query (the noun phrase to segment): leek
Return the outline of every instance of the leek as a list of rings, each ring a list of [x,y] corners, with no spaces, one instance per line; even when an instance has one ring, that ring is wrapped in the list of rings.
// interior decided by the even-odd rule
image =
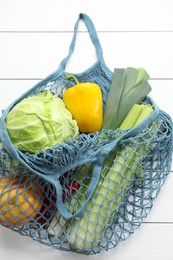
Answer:
[[[110,166],[108,162],[108,166],[104,165],[102,174],[98,184],[95,191],[87,205],[84,213],[81,218],[76,218],[71,220],[67,229],[67,239],[70,245],[74,248],[80,251],[84,252],[88,252],[92,250],[97,247],[101,239],[106,228],[109,224],[111,219],[115,219],[117,213],[124,201],[125,195],[127,191],[130,187],[137,171],[139,166],[138,164],[143,156],[150,150],[145,144],[145,147],[142,145],[139,147],[129,143],[126,147],[124,146],[119,150],[113,152],[110,159],[111,163]],[[141,105],[135,104],[134,106],[122,123],[119,128],[124,130],[130,128],[135,127],[149,116],[153,111],[152,106],[143,104]],[[72,203],[73,205],[73,198]]]
[[[136,68],[127,67],[129,68],[123,69],[115,68],[114,71],[111,86],[108,95],[104,112],[103,124],[102,129],[110,129],[114,130],[118,128],[134,104],[140,104],[145,98],[151,90],[151,88],[148,82],[149,76],[147,72],[142,68],[134,69]]]

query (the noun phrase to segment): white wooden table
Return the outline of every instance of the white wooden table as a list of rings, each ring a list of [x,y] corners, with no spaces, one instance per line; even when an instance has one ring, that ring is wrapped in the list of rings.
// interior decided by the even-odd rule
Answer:
[[[0,0],[0,110],[6,108],[11,102],[37,82],[54,71],[67,53],[73,31],[73,27],[79,13],[83,12],[89,15],[95,24],[104,53],[105,62],[112,71],[116,67],[144,67],[150,75],[150,83],[152,87],[151,97],[155,99],[158,105],[173,117],[173,0],[120,0],[109,0],[105,1],[95,0],[66,0],[62,1],[52,0]],[[137,260],[173,260],[173,241],[172,237],[173,231],[173,176],[171,172],[156,201],[150,214],[139,229],[127,240],[114,249],[96,256],[82,256],[82,258],[96,259]],[[61,260],[70,259],[81,259],[80,255],[58,251],[42,245],[5,228],[0,227],[0,259],[19,259],[32,260],[57,259]],[[72,72],[80,72],[91,66],[95,61],[95,51],[90,42],[89,37],[83,24],[81,22],[79,30],[76,48],[68,68]]]

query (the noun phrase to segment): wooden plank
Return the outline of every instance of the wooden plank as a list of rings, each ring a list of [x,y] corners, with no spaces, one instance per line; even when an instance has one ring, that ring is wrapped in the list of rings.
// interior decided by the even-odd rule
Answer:
[[[61,60],[67,54],[73,31],[74,24],[81,11],[87,13],[92,19],[96,27],[104,52],[105,61],[112,71],[114,67],[144,67],[152,78],[150,82],[153,90],[150,95],[162,109],[169,113],[173,117],[172,100],[173,78],[173,60],[171,55],[173,43],[173,21],[172,17],[173,1],[169,0],[147,0],[143,1],[133,0],[109,1],[91,0],[84,1],[78,0],[67,0],[63,1],[51,0],[14,0],[0,0],[0,111],[8,106],[11,102],[41,79],[45,77],[57,68]],[[173,172],[173,163],[172,170],[153,205],[151,212],[139,229],[127,241],[120,244],[117,248],[99,255],[101,259],[109,258],[109,260],[132,260],[173,260],[172,242],[173,222],[172,192]],[[63,259],[81,259],[82,255],[63,252],[52,249],[0,226],[0,244],[1,258],[5,260],[11,259],[16,260],[20,257],[26,260]],[[90,42],[84,25],[80,22],[79,31],[75,52],[66,69],[72,72],[80,72],[91,66],[96,60],[95,51]],[[97,255],[90,258],[98,258]],[[89,256],[82,256],[85,259]]]
[[[152,88],[152,90],[149,95],[150,95],[151,99],[152,97],[153,99],[161,109],[170,114],[170,115],[173,119],[173,115],[172,98],[173,84],[173,80],[150,80],[149,82]]]
[[[144,224],[137,230],[136,230],[134,234],[125,242],[119,245],[116,249],[111,251],[106,254],[106,256],[111,257],[113,258],[111,259],[122,260],[137,259],[144,260],[148,259],[149,260],[171,260],[173,259],[172,242],[170,238],[173,230],[173,225],[171,224],[151,224],[145,225]]]
[[[59,65],[61,61],[67,54],[73,33],[0,33],[0,40],[1,44],[0,53],[0,78],[42,78],[53,72]],[[108,67],[112,70],[116,67],[126,67],[130,66],[135,67],[144,67],[148,72],[152,78],[172,78],[173,76],[172,72],[173,60],[170,54],[172,50],[173,42],[173,33],[125,33],[99,33],[99,37],[103,48],[105,61]],[[95,63],[97,59],[95,54],[95,50],[91,42],[87,33],[79,33],[77,39],[75,51],[67,67],[67,71],[76,72],[82,72]]]
[[[99,31],[123,31],[134,30],[136,31],[147,30],[151,31],[156,30],[173,30],[173,24],[172,14],[173,6],[173,2],[169,0],[160,1],[156,0],[149,0],[141,1],[135,0],[127,1],[129,0],[118,1],[110,0],[106,1],[92,0],[83,1],[79,0],[68,0],[59,2],[55,0],[41,0],[33,1],[35,0],[25,1],[17,0],[13,1],[7,0],[1,0],[0,5],[0,31],[27,31],[71,31],[78,15],[81,11],[87,13],[93,20]]]
[[[100,255],[90,256],[90,259],[98,259],[98,257],[101,259],[109,258],[111,260],[115,259],[118,260],[140,259],[141,260],[172,260],[173,256],[171,235],[173,232],[173,224],[143,224],[139,229],[124,242],[120,243],[116,248],[114,248],[107,252],[102,252]],[[43,245],[33,240],[28,237],[22,236],[6,228],[0,227],[0,244],[1,258],[4,260],[9,260],[13,255],[13,259],[16,260],[23,256],[25,260],[62,259],[81,260],[81,255],[68,252],[59,251]],[[87,260],[89,256],[83,256],[82,254],[82,258]]]
[[[38,81],[39,80],[0,80],[0,111],[1,111],[6,108],[15,100],[21,95],[35,85]]]

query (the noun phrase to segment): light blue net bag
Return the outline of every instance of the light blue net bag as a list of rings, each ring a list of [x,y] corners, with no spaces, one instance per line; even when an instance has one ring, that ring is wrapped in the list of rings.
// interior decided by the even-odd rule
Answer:
[[[95,47],[98,60],[92,67],[77,76],[82,83],[87,81],[97,83],[101,88],[103,96],[103,106],[105,105],[112,78],[112,73],[107,67],[104,61],[101,46],[91,19],[85,14],[80,14],[74,29],[74,33],[67,57],[60,64],[59,69],[40,82],[14,102],[3,112],[0,123],[0,220],[1,224],[48,246],[61,250],[72,251],[84,254],[95,254],[113,248],[122,241],[126,240],[140,225],[145,217],[149,214],[153,204],[153,200],[156,198],[170,171],[172,160],[173,138],[173,125],[170,116],[160,109],[151,98],[147,97],[144,103],[153,104],[154,112],[149,117],[136,127],[126,131],[116,130],[102,130],[93,134],[81,134],[74,139],[36,153],[23,152],[17,149],[11,142],[5,124],[6,117],[10,110],[19,102],[25,98],[47,90],[62,98],[63,90],[73,85],[66,78],[65,66],[74,50],[78,26],[81,18],[85,23],[92,41]]]

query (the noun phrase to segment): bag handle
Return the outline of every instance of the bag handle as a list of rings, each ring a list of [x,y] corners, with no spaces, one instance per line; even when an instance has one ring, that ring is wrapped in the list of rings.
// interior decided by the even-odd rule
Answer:
[[[69,52],[67,56],[61,61],[60,65],[61,69],[63,69],[64,70],[66,66],[68,60],[72,54],[74,50],[76,41],[77,31],[78,33],[78,28],[80,20],[83,20],[88,30],[89,35],[92,42],[95,48],[98,60],[101,61],[103,58],[103,54],[101,45],[98,37],[97,34],[95,27],[92,21],[89,16],[84,13],[80,13],[78,18],[75,24],[74,28],[74,32],[72,40],[69,48]]]
[[[82,216],[86,208],[88,201],[90,200],[99,181],[99,180],[104,159],[103,155],[102,157],[101,155],[96,162],[96,163],[93,170],[92,175],[91,181],[89,186],[87,190],[86,197],[87,198],[83,204],[80,210],[77,211],[73,214],[68,210],[62,199],[62,188],[60,183],[57,179],[55,183],[51,183],[55,186],[56,190],[57,198],[56,202],[56,206],[62,216],[66,219],[68,219]],[[50,179],[49,180],[50,182]]]
[[[36,170],[34,166],[27,161],[26,163],[23,157],[23,153],[21,152],[13,146],[7,132],[5,124],[5,118],[8,112],[8,109],[4,111],[0,119],[0,137],[3,144],[5,148],[9,154],[23,164],[27,169],[36,174],[40,176],[47,181],[52,184],[53,184],[56,189],[57,197],[56,206],[62,216],[67,219],[77,217],[81,217],[86,208],[88,201],[90,200],[99,181],[100,176],[103,163],[105,157],[122,139],[131,137],[141,131],[147,125],[152,122],[156,119],[158,115],[160,110],[159,108],[152,99],[148,97],[147,100],[148,102],[153,104],[155,112],[153,113],[146,119],[136,127],[127,131],[119,137],[112,142],[111,144],[107,144],[99,153],[97,158],[93,158],[93,162],[96,162],[93,170],[90,184],[88,188],[86,196],[87,198],[85,202],[82,206],[80,210],[79,210],[73,214],[67,209],[62,199],[62,187],[58,178],[56,174],[52,175],[47,175],[40,172]]]
[[[152,103],[154,108],[154,113],[153,113],[136,127],[128,130],[123,133],[120,137],[116,138],[111,144],[106,145],[99,155],[97,160],[95,161],[95,165],[92,174],[91,182],[88,188],[86,196],[87,198],[85,202],[82,206],[80,210],[78,210],[75,214],[71,214],[68,210],[64,204],[62,200],[62,188],[59,182],[56,182],[56,191],[58,196],[57,203],[57,207],[61,215],[65,217],[67,219],[71,218],[80,217],[82,216],[86,208],[88,202],[91,198],[94,192],[99,181],[104,160],[106,155],[110,153],[118,144],[122,139],[131,137],[135,135],[141,131],[149,124],[155,120],[158,116],[160,111],[159,107],[156,104],[151,98],[147,97],[146,100],[148,103]]]

